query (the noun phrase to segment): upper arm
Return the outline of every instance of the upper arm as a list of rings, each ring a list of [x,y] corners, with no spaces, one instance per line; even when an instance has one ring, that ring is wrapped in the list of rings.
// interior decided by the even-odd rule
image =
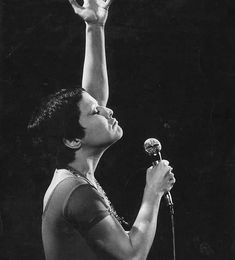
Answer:
[[[75,226],[75,228],[78,228],[81,233],[86,233],[94,225],[109,214],[108,208],[103,199],[95,189],[89,184],[85,183],[74,188],[69,195],[64,205],[64,210],[63,208],[65,218]]]
[[[65,216],[74,226],[82,234],[87,238],[90,246],[99,253],[107,255],[113,259],[123,259],[128,260],[133,251],[130,240],[128,235],[123,228],[116,218],[110,215],[108,208],[103,199],[97,191],[89,185],[81,185],[73,191],[68,200],[66,206],[64,210]]]

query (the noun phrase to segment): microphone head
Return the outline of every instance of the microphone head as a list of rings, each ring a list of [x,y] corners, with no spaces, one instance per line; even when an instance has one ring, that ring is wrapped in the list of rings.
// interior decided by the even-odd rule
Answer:
[[[146,153],[150,156],[155,156],[160,152],[162,147],[160,142],[156,139],[154,138],[151,138],[147,139],[144,143],[144,149]]]

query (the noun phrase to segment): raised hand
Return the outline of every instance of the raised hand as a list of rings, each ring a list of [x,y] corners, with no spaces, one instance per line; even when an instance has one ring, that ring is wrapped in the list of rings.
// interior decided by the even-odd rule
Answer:
[[[112,0],[85,0],[83,1],[83,5],[77,4],[79,3],[75,0],[69,0],[69,1],[73,8],[75,13],[81,17],[84,21],[90,24],[93,24],[104,25],[107,19],[108,15],[108,9],[111,4]]]

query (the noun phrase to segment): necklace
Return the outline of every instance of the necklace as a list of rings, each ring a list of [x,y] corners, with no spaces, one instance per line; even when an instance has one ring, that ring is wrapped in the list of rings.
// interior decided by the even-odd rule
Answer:
[[[119,217],[119,216],[112,205],[105,192],[102,187],[96,179],[95,177],[94,179],[95,185],[86,177],[80,172],[77,170],[69,166],[67,166],[66,169],[75,176],[77,177],[81,177],[86,179],[88,183],[94,187],[98,192],[104,200],[108,208],[109,213],[113,216],[122,224],[128,225],[128,224],[124,219],[123,217]]]
[[[67,166],[66,168],[70,173],[76,177],[81,177],[85,179],[86,179],[87,182],[91,185],[97,189],[96,184],[97,186],[97,181],[94,177],[94,183],[91,182],[93,181],[91,181],[83,174],[79,171],[70,166]]]

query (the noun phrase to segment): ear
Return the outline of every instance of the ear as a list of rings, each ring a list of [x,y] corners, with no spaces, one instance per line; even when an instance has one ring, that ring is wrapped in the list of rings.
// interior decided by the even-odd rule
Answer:
[[[63,142],[65,145],[66,146],[72,149],[79,149],[81,146],[81,139],[77,138],[76,138],[72,140],[70,140],[63,138]]]

